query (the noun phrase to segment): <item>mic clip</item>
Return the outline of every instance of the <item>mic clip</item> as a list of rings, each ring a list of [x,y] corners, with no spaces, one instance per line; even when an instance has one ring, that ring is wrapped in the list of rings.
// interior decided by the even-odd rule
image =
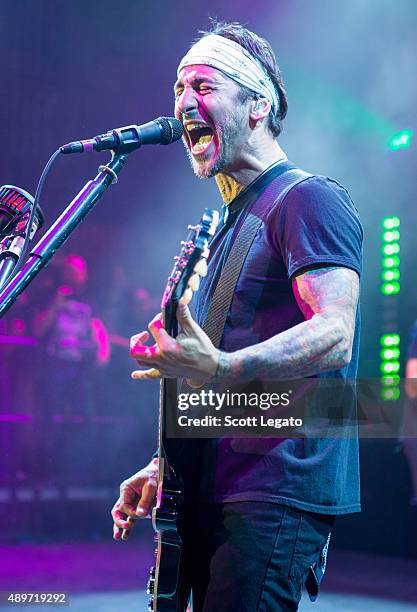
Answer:
[[[100,165],[98,169],[99,171],[108,173],[112,178],[112,180],[111,184],[116,184],[118,181],[118,177],[116,173],[112,168],[107,165]],[[112,161],[114,155],[113,155],[111,160],[109,161]]]

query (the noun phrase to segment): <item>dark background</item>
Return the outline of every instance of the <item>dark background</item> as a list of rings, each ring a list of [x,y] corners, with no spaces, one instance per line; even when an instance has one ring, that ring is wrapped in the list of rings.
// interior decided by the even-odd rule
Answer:
[[[172,88],[178,63],[199,29],[208,28],[210,16],[229,21],[238,20],[268,39],[276,52],[289,96],[289,112],[280,141],[289,158],[308,171],[332,176],[348,188],[361,215],[365,231],[364,271],[362,289],[363,329],[360,374],[363,378],[379,377],[379,340],[388,303],[380,296],[380,223],[383,216],[393,214],[401,216],[401,295],[394,303],[404,356],[408,333],[417,311],[415,272],[417,217],[415,206],[415,146],[394,152],[388,148],[388,139],[404,128],[414,129],[417,98],[415,26],[417,14],[414,0],[351,0],[347,2],[288,0],[213,2],[126,1],[0,0],[0,141],[2,145],[0,184],[15,184],[34,194],[38,178],[50,154],[63,143],[79,138],[88,138],[114,127],[147,121],[174,112]],[[132,285],[145,287],[156,296],[160,294],[187,223],[197,221],[204,206],[220,208],[221,203],[214,181],[198,181],[191,171],[180,142],[168,147],[146,147],[132,154],[118,184],[110,188],[93,212],[70,238],[64,251],[83,254],[90,268],[90,291],[98,305],[106,300],[112,270],[115,264],[123,266]],[[109,370],[95,374],[95,389],[104,413],[118,418],[99,428],[84,465],[95,466],[88,485],[105,487],[94,502],[98,517],[93,532],[96,537],[107,537],[108,513],[119,482],[146,462],[156,440],[157,385],[131,387],[129,361],[120,359],[117,377]],[[408,556],[417,556],[417,515],[407,503],[411,494],[408,468],[397,440],[366,441],[362,444],[363,513],[342,519],[334,537],[338,547]],[[36,419],[43,409],[42,389],[33,385],[28,402],[2,406],[4,414],[31,414],[30,423],[2,421],[3,468],[0,495],[1,514],[15,515],[16,506],[28,519],[18,532],[7,528],[0,535],[5,540],[91,536],[82,501],[73,502],[73,511],[81,515],[76,525],[30,491],[35,479],[31,463],[37,434]],[[49,175],[41,203],[49,226],[88,179],[93,178],[107,154],[59,158]],[[0,347],[3,360],[7,361],[13,388],[20,388],[36,377],[36,347]],[[35,302],[41,295],[53,263],[34,282],[28,293]],[[30,304],[18,310],[30,332]],[[120,401],[110,406],[105,391],[110,388]],[[15,306],[5,318],[6,324],[16,315]]]

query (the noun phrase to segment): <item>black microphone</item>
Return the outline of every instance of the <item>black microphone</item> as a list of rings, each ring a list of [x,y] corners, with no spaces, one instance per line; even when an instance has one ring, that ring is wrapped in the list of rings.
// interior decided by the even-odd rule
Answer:
[[[13,231],[18,221],[20,226],[22,221],[28,216],[34,203],[34,198],[26,191],[18,187],[11,185],[4,185],[0,187],[0,237]],[[41,228],[44,222],[44,217],[41,209],[38,205],[35,215],[35,221],[36,229]]]
[[[80,153],[87,151],[93,151],[114,150],[118,153],[128,153],[140,147],[145,144],[169,144],[180,139],[183,133],[183,127],[181,122],[177,119],[173,117],[161,117],[140,126],[133,125],[115,129],[91,139],[71,142],[59,148],[63,154]]]
[[[43,213],[39,206],[33,213],[34,198],[26,191],[18,187],[11,185],[5,185],[0,187],[0,290],[7,283],[13,270],[18,263],[20,257],[25,254],[26,246],[33,238],[37,230],[43,226],[44,219]]]

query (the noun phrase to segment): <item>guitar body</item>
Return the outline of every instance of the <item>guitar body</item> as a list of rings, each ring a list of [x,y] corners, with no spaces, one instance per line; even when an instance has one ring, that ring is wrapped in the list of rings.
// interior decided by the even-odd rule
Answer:
[[[176,410],[177,405],[178,383],[176,379],[162,379],[160,389],[159,438],[158,448],[159,478],[157,501],[152,513],[152,519],[157,545],[156,552],[156,565],[151,569],[148,587],[150,598],[148,608],[150,612],[183,612],[187,609],[191,586],[185,583],[183,572],[183,542],[182,533],[183,515],[187,489],[195,479],[198,468],[197,446],[194,440],[180,440],[166,437],[166,414],[168,410]],[[176,314],[177,305],[180,299],[191,300],[192,288],[198,288],[197,277],[205,275],[200,264],[207,260],[209,239],[214,235],[218,221],[218,212],[206,209],[198,227],[189,227],[191,233],[186,241],[182,243],[182,248],[167,284],[162,301],[162,310],[165,330],[175,338],[179,332]]]
[[[160,612],[164,611],[173,612],[185,609],[187,594],[181,590],[182,579],[181,575],[182,561],[182,540],[180,532],[179,522],[184,501],[182,483],[166,475],[160,481],[157,505],[153,510],[152,520],[156,535],[157,546],[156,551],[156,566],[152,568],[148,586],[148,591],[151,596],[149,603],[149,610]]]

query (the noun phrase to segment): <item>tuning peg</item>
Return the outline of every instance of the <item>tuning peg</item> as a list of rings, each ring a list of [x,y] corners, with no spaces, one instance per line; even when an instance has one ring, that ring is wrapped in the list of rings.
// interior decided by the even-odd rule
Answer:
[[[200,276],[196,273],[191,276],[188,282],[188,285],[192,290],[194,292],[198,291],[200,283]]]
[[[207,274],[207,263],[205,259],[200,259],[194,267],[194,272],[200,276],[201,277],[205,277]]]
[[[188,230],[196,232],[200,230],[200,225],[193,225],[189,224],[187,227]]]
[[[182,295],[181,302],[186,305],[187,305],[191,302],[193,294],[193,292],[191,288],[187,287],[187,288],[184,292],[183,297]]]

